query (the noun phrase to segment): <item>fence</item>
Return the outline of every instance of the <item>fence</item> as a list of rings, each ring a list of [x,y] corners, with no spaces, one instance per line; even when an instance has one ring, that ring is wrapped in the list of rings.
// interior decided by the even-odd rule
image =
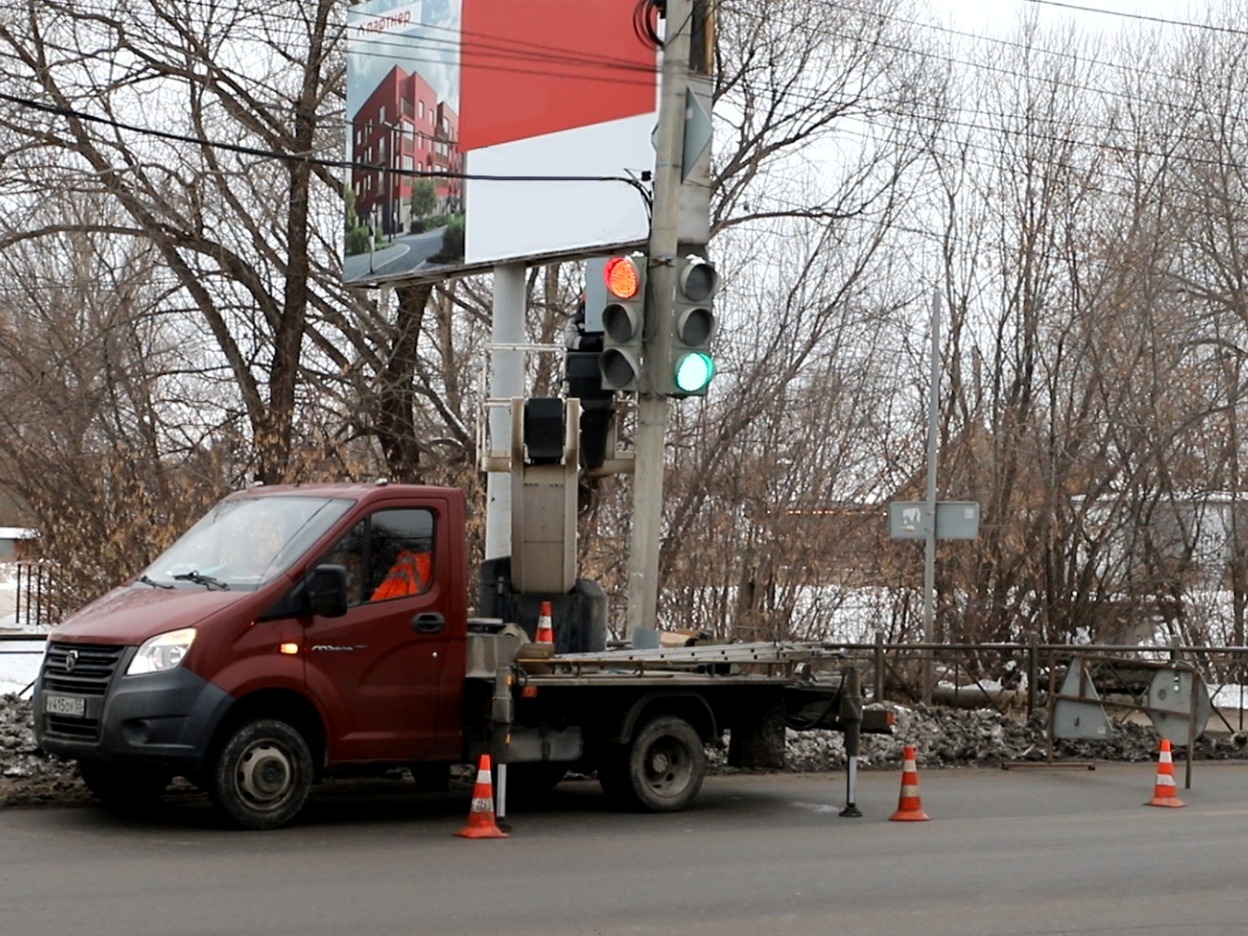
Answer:
[[[45,629],[57,623],[58,614],[53,600],[55,565],[41,561],[21,561],[16,564],[16,591],[14,621],[17,626]]]

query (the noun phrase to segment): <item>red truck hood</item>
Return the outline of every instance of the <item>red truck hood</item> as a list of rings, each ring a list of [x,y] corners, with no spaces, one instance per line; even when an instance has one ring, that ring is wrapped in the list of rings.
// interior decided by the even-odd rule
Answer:
[[[155,635],[180,628],[195,626],[225,608],[256,597],[256,592],[177,588],[171,589],[141,585],[129,585],[116,588],[74,613],[53,629],[48,638],[58,640],[136,645]]]

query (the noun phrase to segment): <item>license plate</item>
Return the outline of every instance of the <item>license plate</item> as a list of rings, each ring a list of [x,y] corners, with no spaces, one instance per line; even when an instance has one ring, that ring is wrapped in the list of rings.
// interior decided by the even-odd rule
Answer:
[[[86,713],[86,698],[56,695],[45,695],[44,706],[45,713],[77,718],[84,718]]]

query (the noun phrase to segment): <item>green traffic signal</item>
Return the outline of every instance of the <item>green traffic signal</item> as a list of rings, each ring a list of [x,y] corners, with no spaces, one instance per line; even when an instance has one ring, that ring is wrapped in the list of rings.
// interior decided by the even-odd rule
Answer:
[[[683,354],[675,363],[674,381],[677,389],[684,394],[697,394],[704,391],[709,385],[715,373],[714,362],[710,354],[699,352]]]

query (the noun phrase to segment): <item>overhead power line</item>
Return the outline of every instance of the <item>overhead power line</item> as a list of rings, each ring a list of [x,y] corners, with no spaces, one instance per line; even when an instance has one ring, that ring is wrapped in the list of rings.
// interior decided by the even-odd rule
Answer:
[[[1067,9],[1075,11],[1106,15],[1115,17],[1218,32],[1237,35],[1248,35],[1248,31],[1213,24],[1184,21],[1125,11],[1119,11],[1064,2],[1057,0],[1026,0],[1033,4]]]
[[[520,175],[465,173],[400,169],[395,167],[347,160],[338,160],[219,141],[129,124],[115,119],[86,113],[72,108],[49,104],[0,92],[0,100],[45,113],[108,126],[116,129],[166,140],[262,158],[304,163],[338,169],[363,169],[419,178],[442,178],[475,181],[528,182],[619,182],[635,187],[647,198],[649,194],[641,183],[648,179],[649,171],[642,172],[640,180],[624,176],[536,175]]]

